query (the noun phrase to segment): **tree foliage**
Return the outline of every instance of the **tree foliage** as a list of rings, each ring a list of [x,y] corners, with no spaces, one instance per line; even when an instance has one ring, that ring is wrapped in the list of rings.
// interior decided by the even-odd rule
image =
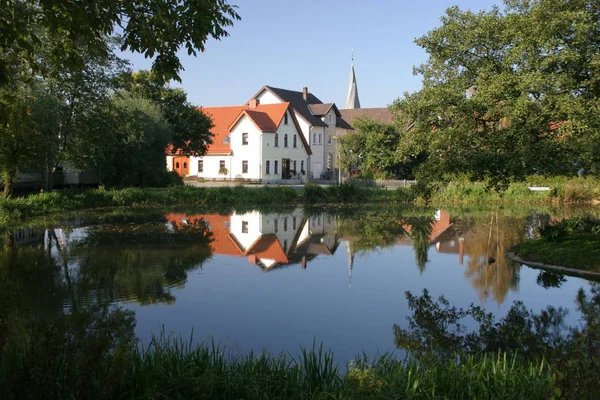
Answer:
[[[153,70],[165,80],[174,79],[179,80],[179,71],[183,69],[177,53],[183,46],[189,55],[196,55],[197,51],[205,51],[205,41],[210,37],[218,40],[229,35],[226,29],[239,19],[235,6],[228,4],[226,0],[194,0],[190,1],[166,0],[99,0],[91,2],[69,2],[53,0],[7,0],[2,2],[0,16],[0,86],[12,80],[11,61],[17,58],[27,63],[41,73],[45,72],[44,63],[39,63],[38,48],[44,44],[52,44],[46,65],[51,63],[58,70],[79,71],[85,67],[88,55],[105,56],[112,52],[107,39],[120,33],[120,49],[141,53],[148,58],[154,58]]]
[[[199,156],[204,155],[207,149],[207,145],[211,143],[211,136],[210,129],[213,125],[211,119],[187,101],[187,94],[181,88],[172,88],[165,84],[160,77],[150,71],[143,70],[130,74],[126,74],[121,77],[122,86],[135,95],[152,101],[160,107],[171,127],[171,135],[170,146],[180,154],[191,156]]]
[[[360,119],[353,122],[354,132],[345,135],[341,138],[340,155],[338,165],[345,170],[350,171],[355,169],[360,170],[363,176],[377,175],[378,177],[395,178],[412,178],[412,168],[419,162],[419,157],[409,157],[408,161],[398,158],[397,149],[402,139],[402,133],[394,124],[382,123],[369,119]]]
[[[111,186],[142,186],[152,184],[154,179],[161,176],[165,171],[164,150],[170,139],[170,127],[159,107],[147,99],[136,97],[127,92],[118,92],[100,109],[83,117],[81,123],[86,124],[89,132],[77,146],[86,149],[92,167],[98,171],[101,183]]]
[[[477,13],[450,7],[442,19],[442,25],[415,41],[430,55],[427,62],[415,68],[415,73],[423,76],[423,89],[399,99],[393,105],[403,123],[415,123],[406,133],[398,149],[399,158],[407,161],[411,154],[427,153],[426,161],[419,170],[421,178],[442,178],[445,173],[465,173],[476,179],[491,178],[500,182],[534,173],[572,174],[580,168],[597,173],[600,163],[600,117],[598,100],[600,91],[600,5],[594,0],[505,0],[504,12],[497,8]]]

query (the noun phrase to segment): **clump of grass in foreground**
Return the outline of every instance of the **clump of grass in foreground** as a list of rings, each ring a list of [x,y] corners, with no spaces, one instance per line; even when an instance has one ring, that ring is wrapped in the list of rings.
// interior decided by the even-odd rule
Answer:
[[[196,346],[176,338],[163,335],[153,339],[149,346],[142,348],[131,338],[133,316],[122,310],[110,313],[70,315],[54,324],[37,323],[32,327],[10,335],[0,354],[0,393],[5,399],[20,398],[156,398],[259,399],[271,398],[300,399],[340,398],[349,399],[380,398],[430,398],[434,393],[437,398],[512,398],[547,399],[555,392],[555,378],[545,363],[525,363],[516,358],[497,356],[468,357],[461,362],[422,364],[398,361],[390,355],[384,355],[372,362],[366,357],[360,357],[341,373],[333,353],[313,344],[312,349],[303,349],[295,356],[284,354],[273,356],[265,353],[234,357],[222,346],[212,343]]]

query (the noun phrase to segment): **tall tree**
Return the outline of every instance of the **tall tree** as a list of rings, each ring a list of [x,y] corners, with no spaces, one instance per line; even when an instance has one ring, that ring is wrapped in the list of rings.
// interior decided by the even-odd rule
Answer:
[[[170,143],[172,150],[184,155],[201,156],[205,154],[208,146],[211,142],[212,135],[209,129],[213,127],[212,120],[198,109],[198,107],[188,102],[186,92],[179,88],[170,88],[160,77],[150,71],[141,70],[135,73],[121,75],[121,84],[125,89],[137,96],[151,100],[161,108],[172,130]]]
[[[427,160],[420,170],[420,178],[442,178],[445,173],[466,173],[476,179],[489,178],[502,181],[532,173],[574,173],[580,166],[596,172],[600,165],[600,115],[598,111],[600,59],[600,4],[591,0],[505,0],[505,11],[498,8],[477,13],[450,8],[442,19],[442,25],[415,41],[430,55],[427,62],[415,68],[415,73],[423,75],[423,89],[397,100],[394,105],[396,111],[402,111],[398,118],[406,123],[414,123],[399,147],[398,155],[406,161],[411,154],[427,152]]]
[[[164,154],[164,150],[170,140],[170,127],[159,107],[149,100],[137,97],[127,92],[118,92],[103,107],[82,117],[80,122],[88,127],[89,134],[81,137],[78,147],[86,148],[91,166],[99,173],[101,183],[110,186],[141,186],[154,184],[154,180],[161,178],[166,169]]]
[[[62,149],[72,150],[67,154],[73,155],[77,149],[68,147],[69,138],[77,127],[72,124],[74,116],[83,103],[87,109],[92,104],[84,99],[95,99],[107,93],[104,77],[111,76],[105,72],[114,64],[114,44],[118,43],[121,50],[141,53],[153,60],[153,73],[157,80],[165,83],[171,79],[180,80],[179,72],[183,69],[177,53],[184,46],[190,56],[205,50],[205,42],[210,37],[218,40],[229,35],[225,29],[239,19],[236,9],[225,0],[194,0],[190,1],[170,0],[102,0],[91,2],[69,2],[54,0],[5,0],[0,8],[0,128],[7,137],[1,139],[9,145],[11,156],[1,155],[0,167],[7,166],[1,175],[14,176],[22,164],[13,164],[8,159],[24,161],[29,158],[16,154],[26,154],[21,150],[10,146],[21,133],[12,130],[20,126],[15,118],[30,115],[16,110],[15,104],[23,104],[23,87],[40,78],[57,80],[55,87],[61,89],[68,105],[65,120],[61,124]],[[200,117],[194,115],[182,118],[186,122]],[[10,187],[4,193],[10,193]]]

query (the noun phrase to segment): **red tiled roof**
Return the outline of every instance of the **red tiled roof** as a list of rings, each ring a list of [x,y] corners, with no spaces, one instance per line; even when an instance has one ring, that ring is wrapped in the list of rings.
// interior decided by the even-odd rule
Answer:
[[[208,148],[207,155],[226,154],[230,154],[231,150],[229,142],[225,143],[227,137],[235,125],[244,115],[248,116],[257,127],[259,129],[264,132],[275,132],[290,104],[288,103],[279,103],[275,104],[259,104],[256,108],[250,109],[250,105],[222,107],[205,107],[200,110],[212,119],[214,127],[210,130],[213,135],[213,142]]]
[[[226,224],[230,222],[230,216],[218,215],[203,215],[199,214],[193,215],[171,213],[165,215],[165,218],[174,225],[182,225],[184,219],[190,223],[196,223],[203,220],[209,224],[210,228],[209,228],[213,235],[213,240],[210,244],[212,253],[222,255],[243,256],[244,253],[232,236]]]
[[[274,260],[280,263],[288,263],[289,261],[276,235],[271,234],[261,236],[246,252],[245,255],[258,259],[267,259]]]

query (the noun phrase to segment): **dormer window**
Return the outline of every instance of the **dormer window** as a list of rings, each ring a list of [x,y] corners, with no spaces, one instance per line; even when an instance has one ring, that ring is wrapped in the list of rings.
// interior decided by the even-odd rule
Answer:
[[[242,136],[242,145],[248,145],[248,133],[243,133]]]
[[[230,135],[227,135],[223,142],[225,144],[229,144],[230,142]]]
[[[284,115],[284,125],[288,125],[288,114],[287,111]]]

